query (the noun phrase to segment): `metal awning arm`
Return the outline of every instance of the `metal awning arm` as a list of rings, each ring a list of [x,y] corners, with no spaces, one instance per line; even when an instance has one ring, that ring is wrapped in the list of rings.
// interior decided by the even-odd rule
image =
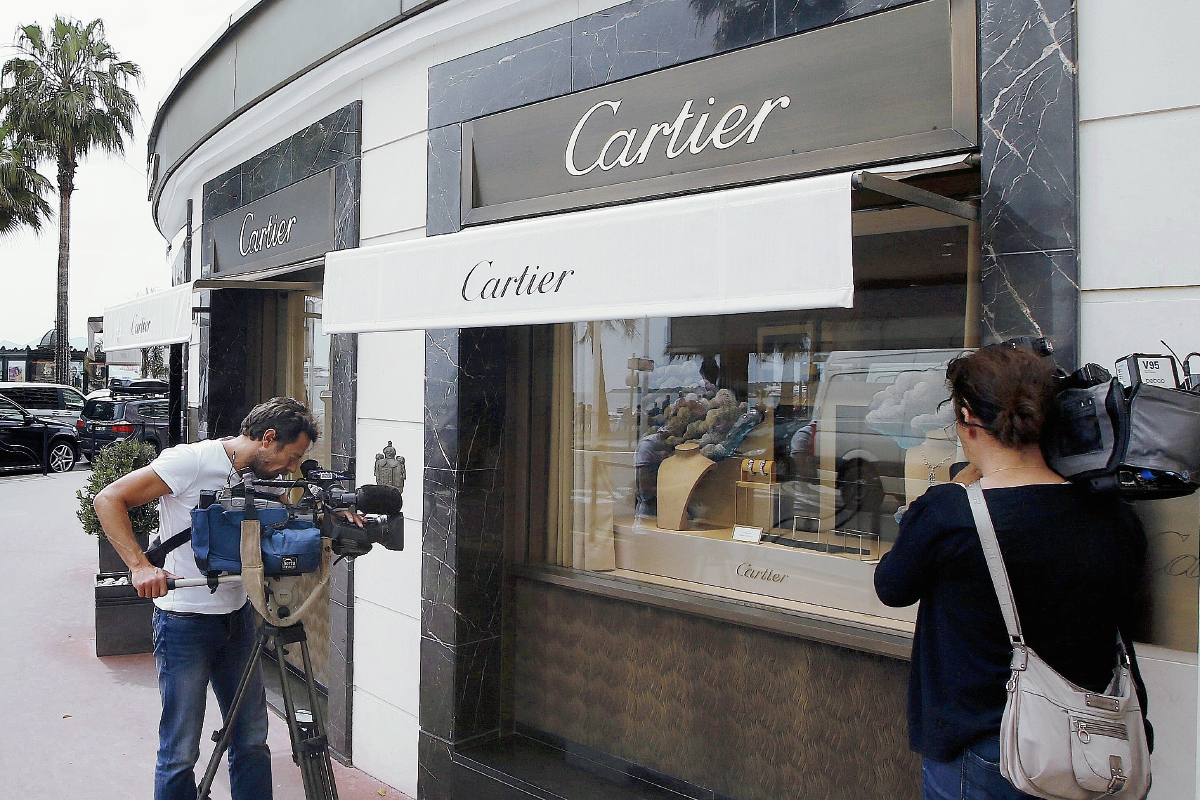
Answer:
[[[322,283],[310,281],[305,282],[260,280],[201,279],[193,282],[193,289],[197,291],[204,290],[233,289],[247,289],[314,292],[322,289]]]
[[[851,174],[851,184],[853,188],[867,190],[926,207],[964,219],[975,221],[979,219],[979,209],[975,206],[959,201],[870,172],[861,171]]]

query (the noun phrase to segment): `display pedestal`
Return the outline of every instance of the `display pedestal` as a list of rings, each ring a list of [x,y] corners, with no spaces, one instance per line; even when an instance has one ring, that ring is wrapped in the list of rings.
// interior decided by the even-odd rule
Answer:
[[[676,453],[662,462],[659,469],[657,491],[658,506],[657,525],[663,530],[684,531],[688,528],[687,506],[695,488],[704,474],[715,466],[715,462],[701,454],[698,442],[686,442],[676,447]]]

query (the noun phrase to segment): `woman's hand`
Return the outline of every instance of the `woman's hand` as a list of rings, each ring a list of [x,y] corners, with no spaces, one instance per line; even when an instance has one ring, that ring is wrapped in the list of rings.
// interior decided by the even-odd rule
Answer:
[[[965,467],[959,471],[953,479],[954,482],[964,485],[970,485],[982,479],[983,475],[980,469],[974,463],[970,463]]]

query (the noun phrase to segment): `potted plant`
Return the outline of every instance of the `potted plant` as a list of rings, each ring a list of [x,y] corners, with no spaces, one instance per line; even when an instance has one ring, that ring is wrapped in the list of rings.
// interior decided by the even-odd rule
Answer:
[[[85,532],[99,537],[99,572],[104,573],[128,572],[127,567],[107,539],[93,508],[93,501],[100,491],[121,477],[135,470],[148,465],[156,456],[154,445],[134,439],[125,439],[103,448],[93,458],[93,469],[85,489],[75,492],[80,505],[77,514]],[[148,545],[149,537],[158,527],[158,500],[130,510],[130,517],[135,537],[144,550]]]

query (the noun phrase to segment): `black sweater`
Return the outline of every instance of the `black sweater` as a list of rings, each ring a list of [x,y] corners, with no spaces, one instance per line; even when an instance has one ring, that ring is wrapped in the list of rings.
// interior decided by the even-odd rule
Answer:
[[[1012,651],[963,486],[936,485],[910,506],[901,523],[898,541],[877,567],[874,586],[881,601],[890,606],[906,606],[920,601],[913,647],[909,691],[909,732],[911,749],[936,761],[953,761],[968,745],[999,732]],[[986,489],[985,495],[1009,575],[1026,643],[1064,677],[1089,690],[1102,691],[1110,682],[1115,663],[1117,626],[1131,632],[1146,549],[1144,532],[1128,505],[1111,496],[1096,495],[1070,484]]]

